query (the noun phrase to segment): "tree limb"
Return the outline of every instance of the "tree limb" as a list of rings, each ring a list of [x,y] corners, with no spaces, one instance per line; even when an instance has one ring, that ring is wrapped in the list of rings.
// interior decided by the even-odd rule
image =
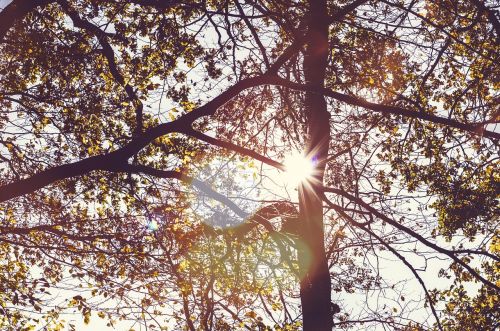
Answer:
[[[143,104],[133,87],[126,82],[124,77],[120,71],[116,62],[114,51],[108,40],[108,35],[97,26],[79,16],[75,10],[71,8],[67,1],[63,0],[58,0],[58,2],[66,13],[71,19],[75,27],[79,28],[95,36],[103,49],[103,54],[107,60],[110,73],[118,84],[123,87],[130,101],[132,101],[135,107],[136,117],[136,127],[134,131],[135,134],[140,134],[143,130]]]
[[[458,129],[469,132],[475,135],[479,135],[493,139],[500,139],[500,133],[489,131],[484,128],[484,123],[463,123],[455,120],[442,117],[428,113],[414,111],[409,109],[396,106],[380,104],[367,101],[359,97],[346,94],[334,91],[327,88],[319,88],[297,83],[281,78],[276,78],[275,84],[297,90],[304,91],[310,91],[322,94],[353,106],[360,107],[384,114],[389,114],[418,119]]]
[[[187,134],[202,141],[204,141],[212,145],[224,148],[239,153],[237,154],[248,156],[278,169],[284,170],[284,166],[282,163],[275,161],[256,152],[252,150],[237,145],[230,142],[223,141],[216,138],[211,137],[198,131],[194,130],[190,130],[186,132],[183,132]]]
[[[391,225],[401,231],[406,233],[432,249],[447,256],[468,271],[472,275],[479,280],[496,291],[500,292],[500,287],[483,277],[471,267],[455,255],[456,253],[460,253],[460,251],[451,251],[441,247],[429,241],[421,235],[385,215],[361,199],[354,196],[340,189],[325,187],[324,192],[333,193],[344,197],[358,204],[373,214],[373,215]],[[488,252],[475,252],[478,254],[484,255],[497,260],[499,259]]]
[[[21,20],[30,12],[35,9],[39,7],[44,7],[51,3],[55,2],[55,0],[35,0],[31,1],[25,0],[14,0],[4,8],[4,9],[0,11],[0,43],[2,42],[8,30],[17,22]]]
[[[56,181],[72,177],[80,176],[95,170],[112,170],[124,163],[158,137],[171,133],[185,133],[189,134],[193,131],[191,127],[193,122],[202,117],[214,114],[216,110],[237,95],[242,91],[248,88],[255,87],[260,85],[271,84],[275,81],[275,76],[263,75],[242,80],[223,92],[206,104],[182,116],[178,119],[171,122],[161,124],[147,130],[142,134],[134,138],[127,144],[110,153],[83,159],[79,161],[50,168],[42,171],[24,179],[0,186],[0,202],[6,201],[13,198],[35,191]]]

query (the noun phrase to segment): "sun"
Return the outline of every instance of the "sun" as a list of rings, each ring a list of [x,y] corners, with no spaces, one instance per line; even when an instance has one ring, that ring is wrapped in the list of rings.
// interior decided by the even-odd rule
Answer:
[[[283,178],[287,186],[291,186],[295,187],[302,183],[312,180],[315,168],[315,164],[314,160],[306,156],[302,153],[293,153],[286,156],[283,163],[284,165],[284,169]]]

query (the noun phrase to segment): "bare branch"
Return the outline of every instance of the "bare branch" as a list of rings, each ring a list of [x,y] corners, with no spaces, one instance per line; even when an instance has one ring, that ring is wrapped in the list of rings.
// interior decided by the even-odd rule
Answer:
[[[281,163],[273,160],[254,151],[237,145],[230,142],[223,141],[216,138],[211,137],[200,132],[195,130],[190,130],[186,132],[183,132],[187,134],[202,141],[204,141],[212,145],[221,147],[239,153],[237,154],[248,156],[281,170],[284,170],[284,165]]]
[[[425,245],[447,256],[461,266],[466,269],[469,273],[482,282],[493,289],[500,292],[500,287],[483,277],[454,254],[461,253],[460,251],[451,251],[443,248],[429,241],[421,235],[385,215],[370,205],[365,202],[360,198],[358,198],[340,189],[325,187],[323,192],[328,192],[340,195],[358,204],[373,214],[373,215],[389,224],[413,237]],[[498,261],[498,258],[487,252],[477,252],[475,253],[487,256]]]

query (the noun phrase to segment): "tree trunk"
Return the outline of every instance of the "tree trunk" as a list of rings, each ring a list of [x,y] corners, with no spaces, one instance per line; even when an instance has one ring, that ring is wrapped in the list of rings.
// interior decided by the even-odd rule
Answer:
[[[325,165],[328,153],[330,137],[329,114],[324,96],[308,91],[305,95],[305,111],[307,123],[307,143],[306,152],[308,156],[313,157],[316,163],[316,169],[313,181],[302,184],[299,190],[299,210],[301,221],[300,231],[299,235],[303,246],[299,251],[299,262],[302,268],[300,290],[303,318],[303,331],[330,331],[333,327],[333,318],[331,298],[331,281],[325,252],[323,214],[321,195]],[[325,0],[309,0],[308,38],[303,63],[304,76],[306,83],[319,88],[324,87],[324,82],[329,50],[328,39],[328,14]]]

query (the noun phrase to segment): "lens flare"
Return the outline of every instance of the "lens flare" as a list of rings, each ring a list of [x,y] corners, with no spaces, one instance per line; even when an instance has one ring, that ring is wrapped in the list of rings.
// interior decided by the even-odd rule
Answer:
[[[285,157],[285,159],[283,163],[285,167],[285,172],[284,170],[283,177],[286,185],[295,187],[302,183],[307,181],[312,180],[315,168],[315,164],[314,159],[308,157],[301,153],[294,153]]]
[[[146,226],[148,230],[152,232],[157,231],[159,227],[158,223],[154,220],[152,220],[146,225],[148,226]]]

